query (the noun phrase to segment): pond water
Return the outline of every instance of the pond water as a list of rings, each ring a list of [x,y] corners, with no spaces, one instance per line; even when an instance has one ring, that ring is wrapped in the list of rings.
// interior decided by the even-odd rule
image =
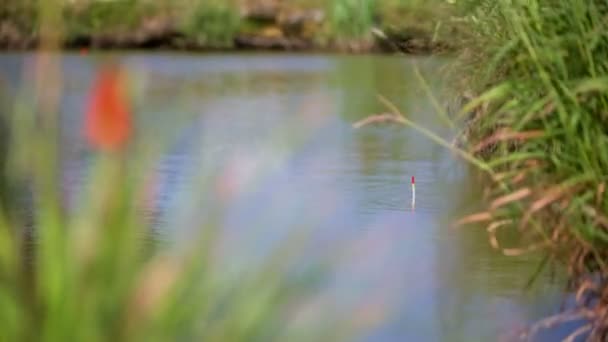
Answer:
[[[337,265],[327,290],[333,306],[353,305],[350,310],[364,310],[353,304],[362,298],[376,298],[391,310],[372,331],[359,339],[363,341],[480,341],[513,340],[513,332],[558,309],[561,297],[559,287],[550,275],[543,273],[531,288],[524,290],[541,259],[537,255],[511,259],[490,248],[485,230],[478,228],[450,229],[450,222],[478,208],[482,187],[472,168],[413,129],[389,125],[370,125],[355,130],[351,124],[369,115],[387,111],[376,96],[381,95],[393,101],[411,119],[449,139],[450,133],[424,88],[432,89],[442,107],[442,77],[447,60],[388,56],[168,54],[122,53],[84,56],[66,54],[63,58],[63,73],[62,128],[66,161],[64,179],[72,205],[77,205],[77,189],[82,185],[88,158],[80,130],[87,94],[96,67],[110,57],[125,66],[132,76],[130,87],[138,122],[138,141],[162,154],[155,166],[154,186],[147,203],[148,213],[156,222],[150,238],[179,248],[195,235],[192,223],[219,215],[228,254],[248,255],[240,260],[242,266],[298,228],[311,229],[314,243],[305,251],[312,259],[321,255],[346,254],[350,257]],[[15,54],[0,56],[4,81],[14,85],[27,71],[29,55]],[[415,208],[411,202],[410,176],[415,176],[417,189]],[[235,254],[235,248],[257,252]],[[425,79],[426,85],[416,76],[415,67]],[[239,270],[239,262],[227,266]],[[544,337],[549,341],[557,336],[549,334]]]

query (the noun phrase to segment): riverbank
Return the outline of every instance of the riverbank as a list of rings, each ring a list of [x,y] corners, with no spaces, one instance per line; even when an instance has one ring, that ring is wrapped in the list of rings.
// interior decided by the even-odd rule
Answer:
[[[488,229],[491,244],[508,256],[539,252],[546,253],[546,260],[539,267],[553,263],[567,268],[570,276],[569,289],[576,293],[577,309],[566,311],[539,324],[548,326],[565,321],[577,320],[584,323],[571,335],[569,341],[582,337],[592,340],[605,340],[608,335],[608,324],[605,313],[608,308],[608,201],[606,189],[608,162],[608,65],[605,60],[608,49],[608,41],[605,37],[608,9],[605,2],[569,0],[546,5],[541,1],[497,1],[492,5],[471,1],[477,5],[468,17],[469,39],[458,70],[459,89],[470,89],[473,94],[459,117],[467,116],[466,152],[478,158],[478,162],[491,177],[487,190],[488,204],[485,210],[463,219],[461,223],[481,223]],[[504,245],[502,237],[510,235],[520,236],[519,245]]]
[[[73,1],[62,5],[63,18],[62,37],[62,47],[68,49],[154,49],[198,51],[221,50],[334,51],[355,53],[364,52],[401,52],[415,54],[439,53],[453,50],[449,32],[441,23],[449,17],[436,14],[447,13],[450,7],[443,1],[432,1],[426,5],[416,1],[405,4],[399,1],[368,1],[334,0],[326,3],[313,1],[288,3],[283,1],[253,0],[237,2],[209,1],[195,3],[135,0],[99,0],[95,1]],[[37,48],[41,39],[37,21],[40,9],[32,0],[0,7],[0,50],[29,50]]]

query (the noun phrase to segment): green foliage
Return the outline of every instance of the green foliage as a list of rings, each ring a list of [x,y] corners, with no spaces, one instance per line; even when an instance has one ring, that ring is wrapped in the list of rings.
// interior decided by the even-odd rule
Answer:
[[[115,1],[94,1],[83,5],[65,6],[64,11],[66,30],[69,36],[79,36],[95,34],[95,33],[124,31],[134,28],[140,21],[142,14],[142,5],[140,1],[136,0],[117,0]]]
[[[110,0],[98,1],[78,0],[74,1],[60,1],[65,28],[64,36],[68,45],[81,45],[102,37],[101,41],[117,45],[132,43],[149,34],[174,38],[178,36],[184,38],[175,40],[186,45],[215,48],[231,48],[239,32],[259,33],[264,31],[265,26],[252,25],[251,21],[242,21],[240,8],[244,5],[236,1],[206,0],[187,1],[183,0],[172,1],[168,0],[149,1],[139,0]],[[312,37],[308,37],[321,44],[334,44],[339,47],[350,46],[355,50],[366,50],[372,46],[372,30],[374,26],[390,32],[402,32],[422,39],[436,38],[442,27],[442,22],[447,20],[447,2],[443,0],[424,1],[420,0],[333,0],[329,1],[309,0],[300,0],[292,2],[280,2],[280,13],[289,13],[307,9],[323,9],[325,15],[322,23],[314,23],[322,29],[315,29]],[[14,40],[31,39],[30,46],[37,38],[39,2],[32,0],[17,1],[0,0],[0,22],[8,23]],[[18,43],[11,41],[12,46]]]
[[[374,22],[376,10],[376,2],[373,0],[335,0],[328,3],[328,18],[332,36],[338,39],[369,39]]]
[[[566,177],[589,173],[597,176],[596,182],[603,182],[603,172],[608,166],[608,161],[604,153],[597,153],[608,147],[604,132],[608,131],[608,97],[607,88],[608,64],[604,57],[608,52],[608,42],[605,33],[608,9],[602,1],[568,1],[547,3],[532,1],[497,1],[494,6],[486,6],[469,20],[479,40],[475,48],[480,53],[468,62],[477,72],[472,85],[477,93],[490,89],[503,89],[491,98],[493,111],[481,119],[494,123],[486,127],[506,126],[520,131],[541,129],[547,133],[547,138],[521,145],[518,151],[544,151],[543,160],[547,161],[547,171]]]
[[[190,17],[186,19],[185,30],[189,36],[193,37],[201,46],[217,48],[224,48],[233,46],[234,40],[240,27],[240,14],[235,6],[224,1],[207,1],[203,0],[198,2]]]
[[[488,209],[491,214],[491,225],[527,232],[525,240],[532,249],[547,248],[567,262],[576,286],[579,276],[592,272],[603,278],[608,272],[608,236],[605,232],[608,212],[608,194],[605,190],[608,166],[608,38],[608,6],[605,1],[595,0],[534,1],[526,0],[471,1],[462,2],[469,12],[465,18],[469,29],[469,39],[460,64],[465,67],[461,74],[470,88],[480,96],[463,111],[473,110],[470,125],[475,132],[470,137],[474,152],[483,152],[487,164],[501,178],[489,192],[494,200]],[[600,316],[596,317],[600,323],[593,328],[592,337],[604,336],[608,329]]]
[[[389,35],[393,35],[405,39],[422,39],[434,42],[448,43],[452,48],[458,45],[458,38],[460,34],[452,20],[455,14],[456,7],[444,0],[387,0],[381,2],[382,6],[378,6],[378,17],[381,19],[379,23],[380,28]]]
[[[36,25],[38,13],[38,3],[34,0],[24,0],[20,1],[8,0],[0,0],[0,22],[8,22],[18,27],[22,32],[30,34],[34,32],[37,28]]]

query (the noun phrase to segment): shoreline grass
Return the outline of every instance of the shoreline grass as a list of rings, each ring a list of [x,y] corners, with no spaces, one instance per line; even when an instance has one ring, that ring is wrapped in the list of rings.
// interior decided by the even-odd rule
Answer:
[[[602,340],[608,335],[608,324],[601,314],[607,307],[603,299],[608,292],[608,197],[605,190],[608,175],[608,64],[605,58],[608,54],[607,20],[608,8],[605,2],[589,0],[582,1],[574,0],[545,2],[516,0],[480,1],[464,1],[468,6],[465,18],[468,33],[459,65],[460,86],[465,85],[477,96],[463,112],[470,112],[466,147],[488,163],[500,175],[490,186],[490,196],[486,213],[470,219],[486,225],[493,241],[499,245],[501,232],[514,231],[522,236],[522,244],[518,246],[499,246],[516,254],[539,249],[548,252],[552,260],[568,267],[573,291],[577,292],[577,309],[563,315],[577,315],[587,321],[572,337],[585,336],[592,340]]]
[[[162,0],[157,2],[139,0],[77,1],[61,3],[61,14],[65,27],[62,47],[102,49],[121,48],[193,50],[229,49],[234,50],[260,49],[265,50],[326,50],[354,52],[380,51],[395,52],[404,45],[403,51],[414,53],[425,53],[449,50],[450,33],[439,29],[444,16],[438,19],[429,14],[432,8],[444,9],[446,2],[442,0],[426,2],[403,0],[388,0],[376,1],[364,0],[300,1],[292,3],[270,1],[263,6],[253,1],[239,2],[235,1],[203,0],[191,2]],[[25,0],[0,4],[0,46],[4,49],[36,49],[39,45],[39,12],[36,0]],[[390,45],[376,39],[373,30],[385,30],[395,44]],[[407,13],[407,22],[404,26],[393,13]]]

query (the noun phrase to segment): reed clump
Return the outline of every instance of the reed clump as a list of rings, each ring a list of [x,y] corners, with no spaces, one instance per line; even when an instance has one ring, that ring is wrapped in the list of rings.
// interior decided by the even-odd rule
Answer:
[[[608,32],[608,5],[605,1],[593,0],[538,1],[522,0],[471,1],[462,3],[466,8],[461,21],[466,29],[460,63],[461,86],[466,86],[475,94],[461,112],[462,117],[467,116],[467,142],[469,151],[481,158],[491,171],[492,181],[486,192],[490,199],[486,211],[464,218],[461,223],[480,222],[486,225],[493,245],[509,256],[540,250],[548,251],[551,259],[567,266],[578,306],[551,322],[555,323],[572,319],[585,319],[585,324],[570,337],[585,336],[592,340],[605,340],[608,336],[608,229],[608,195],[605,190],[608,179]],[[520,246],[501,245],[500,235],[509,230],[523,232]]]

